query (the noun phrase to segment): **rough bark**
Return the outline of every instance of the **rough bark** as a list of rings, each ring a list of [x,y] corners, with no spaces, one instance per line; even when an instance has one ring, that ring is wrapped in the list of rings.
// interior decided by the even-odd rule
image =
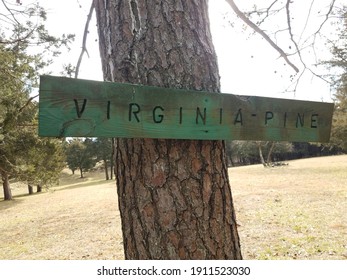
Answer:
[[[1,172],[1,173],[3,184],[4,200],[12,200],[12,194],[9,181],[9,177],[7,173],[4,171]]]
[[[145,139],[116,139],[116,174],[120,212],[121,212],[124,247],[126,259],[241,259],[241,252],[228,176],[224,143],[220,141],[196,141]],[[96,0],[95,5],[98,23],[100,50],[105,80],[175,88],[181,88],[219,92],[219,76],[216,55],[212,44],[208,18],[207,0],[189,0],[156,1],[134,0],[127,1],[113,0]]]

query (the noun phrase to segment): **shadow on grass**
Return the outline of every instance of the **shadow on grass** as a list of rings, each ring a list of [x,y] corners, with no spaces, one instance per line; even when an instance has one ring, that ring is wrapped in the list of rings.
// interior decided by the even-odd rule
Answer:
[[[61,186],[57,186],[51,189],[54,191],[70,190],[79,188],[84,187],[88,187],[96,185],[100,185],[107,184],[113,182],[115,182],[114,183],[116,187],[116,183],[115,180],[97,179],[99,180],[92,180],[79,182]]]
[[[23,201],[14,199],[10,200],[6,200],[6,201],[1,198],[0,203],[0,211],[5,210],[9,208],[14,207]]]
[[[14,198],[11,200],[7,201],[3,200],[3,197],[0,198],[0,204],[3,203],[9,202],[9,205],[12,201],[13,203],[13,205],[8,207],[7,208],[14,206],[19,203],[23,201],[19,200],[15,200],[18,198],[31,197],[44,194],[46,192],[37,192],[30,194],[28,193],[24,193],[11,196]],[[0,205],[0,212],[1,210],[2,209]]]

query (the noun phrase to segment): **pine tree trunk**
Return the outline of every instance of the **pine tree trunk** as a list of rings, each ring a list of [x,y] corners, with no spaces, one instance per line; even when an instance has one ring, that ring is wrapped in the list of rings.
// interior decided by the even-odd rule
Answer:
[[[28,191],[29,195],[30,195],[34,194],[33,187],[32,185],[28,184]]]
[[[106,180],[107,180],[111,179],[109,178],[108,167],[107,161],[108,160],[104,159],[104,163],[105,173]]]
[[[114,168],[114,159],[115,151],[114,138],[111,139],[112,147],[112,151],[110,161],[110,169],[111,173],[110,175],[110,179],[113,180]]]
[[[220,141],[196,141],[145,139],[116,139],[116,174],[120,212],[121,212],[125,259],[241,259],[241,252],[229,182],[224,142]],[[213,47],[209,28],[207,0],[189,0],[155,1],[133,0],[128,1],[114,0],[95,0],[98,24],[100,49],[105,80],[175,88],[181,88],[219,92],[219,78],[216,54]]]
[[[12,194],[9,181],[9,177],[7,173],[3,171],[1,173],[3,184],[4,200],[12,200]]]

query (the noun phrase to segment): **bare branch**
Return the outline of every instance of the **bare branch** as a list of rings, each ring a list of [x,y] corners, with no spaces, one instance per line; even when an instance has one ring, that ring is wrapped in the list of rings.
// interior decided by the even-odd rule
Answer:
[[[312,42],[307,45],[309,45],[314,46],[316,41],[317,36],[320,34],[321,30],[322,29],[324,25],[331,16],[333,9],[334,9],[336,0],[332,0],[329,6],[328,12],[325,14],[325,18],[320,25],[318,29],[314,32],[304,41],[302,45],[306,45],[308,41],[309,42],[312,38]],[[300,41],[301,39],[302,35],[301,37],[300,35]],[[314,3],[314,0],[313,1]]]
[[[1,13],[0,14],[0,20],[5,23],[8,24],[14,24],[13,18],[12,20],[11,17],[5,14]]]
[[[83,58],[84,53],[86,52],[89,57],[89,55],[86,47],[88,34],[89,25],[91,20],[95,5],[94,4],[94,0],[92,2],[85,26],[83,38],[82,47],[81,53],[78,60],[75,73],[75,78],[77,78],[79,73],[80,66]]]
[[[262,36],[280,55],[295,71],[298,74],[299,70],[289,59],[287,54],[274,42],[273,41],[268,35],[255,24],[242,12],[239,9],[233,0],[227,0],[227,1],[233,10],[240,18],[242,20],[250,27],[256,32]]]
[[[292,0],[287,0],[286,7],[287,22],[288,30],[290,37],[290,38],[294,45],[296,49],[301,61],[305,66],[306,67],[305,63],[303,62],[300,49],[297,43],[294,39],[294,35],[293,34],[291,25],[290,10],[290,4]]]
[[[282,8],[280,9],[276,9],[275,11],[271,12],[271,10],[273,7],[278,1],[279,0],[276,0],[272,3],[271,3],[269,7],[264,10],[266,11],[257,12],[260,13],[265,13],[266,15],[258,22],[257,23],[258,27],[259,26],[263,23],[264,23],[266,19],[270,16],[270,14],[272,15],[277,13],[282,10]]]
[[[29,33],[24,36],[20,38],[13,40],[8,40],[4,41],[0,40],[0,44],[13,44],[23,42],[29,38],[36,30],[36,28],[35,28],[31,30],[30,31]]]
[[[5,0],[1,0],[6,10],[10,13],[11,17],[9,15],[1,14],[0,15],[7,20],[1,19],[1,20],[7,23],[16,25],[21,26],[21,24],[17,19],[15,14],[14,11],[18,13],[18,14],[22,14],[24,12],[20,11],[17,11],[12,8],[10,8],[7,4]],[[36,25],[33,29],[29,30],[27,34],[20,37],[16,39],[10,40],[0,40],[0,44],[14,44],[26,41],[37,29],[37,27]],[[16,1],[18,2],[16,3],[21,5],[21,2]],[[12,16],[12,20],[11,18]]]
[[[287,0],[286,6],[287,22],[288,27],[288,31],[290,35],[290,38],[294,45],[296,50],[297,55],[298,55],[300,60],[304,67],[304,70],[297,80],[297,83],[294,91],[296,91],[296,89],[301,77],[305,70],[308,70],[313,75],[328,83],[329,83],[323,76],[318,74],[315,72],[309,67],[308,68],[302,56],[301,50],[298,44],[294,38],[293,32],[292,31],[290,13],[290,5],[292,2],[292,0]],[[332,1],[335,2],[335,0]]]
[[[332,0],[328,11],[325,15],[325,19],[324,20],[321,24],[317,31],[314,33],[317,34],[321,31],[322,28],[329,18],[330,14],[331,14],[335,4],[336,0]]]
[[[305,31],[307,27],[309,20],[312,10],[313,5],[315,1],[316,0],[312,0],[308,13],[308,15],[307,15],[305,24],[300,36],[299,41],[300,42]]]
[[[10,13],[14,21],[19,25],[20,25],[20,24],[14,15],[11,9],[9,8],[4,0],[2,0],[2,2],[7,11]]]
[[[30,103],[31,105],[32,100],[33,100],[39,96],[39,94],[38,94],[34,96],[33,96],[27,100],[26,104],[20,108],[18,112],[19,112],[19,115]]]

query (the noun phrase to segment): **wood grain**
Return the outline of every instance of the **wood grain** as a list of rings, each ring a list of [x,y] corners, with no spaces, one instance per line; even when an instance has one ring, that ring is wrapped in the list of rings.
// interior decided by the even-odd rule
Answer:
[[[238,96],[230,94],[223,94],[145,86],[120,83],[100,82],[49,76],[42,76],[40,87],[39,135],[54,137],[104,137],[137,138],[184,139],[205,140],[247,140],[313,142],[329,142],[333,108],[333,103],[316,102],[249,96]]]

